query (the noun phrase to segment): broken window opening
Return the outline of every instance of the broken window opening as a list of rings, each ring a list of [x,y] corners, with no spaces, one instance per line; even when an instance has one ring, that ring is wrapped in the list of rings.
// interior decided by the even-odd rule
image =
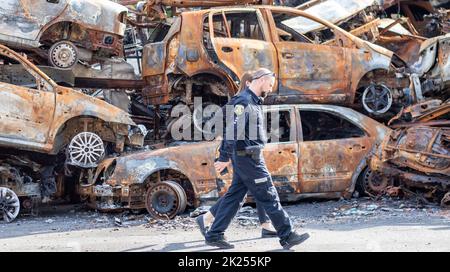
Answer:
[[[288,142],[295,141],[294,135],[291,135],[292,130],[291,129],[291,123],[292,125],[291,116],[291,111],[269,111],[265,113],[265,128],[267,133],[268,143],[275,143]],[[272,121],[279,123],[272,126]]]
[[[303,135],[303,141],[318,141],[333,140],[365,137],[366,133],[359,127],[347,120],[339,116],[326,112],[312,111],[300,110],[301,119]]]
[[[223,38],[249,39],[265,41],[265,37],[260,24],[257,13],[254,11],[250,11],[248,12],[226,12],[213,15],[214,37]],[[205,23],[209,20],[205,20],[204,28],[206,33],[210,32],[209,31],[209,26]]]
[[[32,89],[38,90],[49,91],[46,87],[46,82],[42,79],[31,74],[22,63],[14,59],[9,58],[5,56],[1,56],[0,63],[0,82],[26,87]]]
[[[272,11],[273,18],[276,26],[278,30],[280,41],[289,41],[319,44],[335,39],[335,35],[333,30],[322,24],[313,20],[309,19],[294,13],[290,14],[284,12],[280,12]]]

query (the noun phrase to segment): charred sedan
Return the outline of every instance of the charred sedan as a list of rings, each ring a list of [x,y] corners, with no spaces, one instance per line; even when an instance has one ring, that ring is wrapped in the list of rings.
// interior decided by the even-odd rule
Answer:
[[[269,141],[263,152],[266,162],[282,201],[288,202],[310,197],[329,198],[350,197],[367,172],[367,156],[384,138],[391,131],[387,127],[351,109],[328,105],[282,105],[264,107],[269,120],[277,113],[280,121],[279,130],[268,131],[269,135],[277,135],[278,141]],[[107,159],[101,163],[90,180],[80,186],[79,193],[86,199],[89,206],[99,210],[138,209],[146,208],[151,215],[158,218],[172,218],[185,210],[186,206],[196,207],[209,200],[215,200],[226,191],[231,183],[232,169],[224,176],[217,175],[213,166],[219,141],[193,143],[151,151],[141,152],[120,157]]]

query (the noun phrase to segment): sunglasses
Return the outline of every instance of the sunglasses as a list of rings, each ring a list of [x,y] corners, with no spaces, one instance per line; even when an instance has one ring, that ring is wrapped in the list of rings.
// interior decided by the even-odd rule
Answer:
[[[257,77],[252,77],[252,81],[255,80],[259,79],[265,76],[269,76],[269,75],[273,77],[275,77],[275,73],[271,72],[269,73],[265,73]]]

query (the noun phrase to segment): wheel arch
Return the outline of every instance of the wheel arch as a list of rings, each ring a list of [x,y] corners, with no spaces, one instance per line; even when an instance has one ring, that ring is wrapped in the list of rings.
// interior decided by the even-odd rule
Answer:
[[[115,142],[116,133],[113,128],[107,126],[104,124],[110,123],[97,115],[81,115],[79,116],[75,116],[65,120],[58,126],[57,130],[50,134],[49,141],[53,143],[53,148],[51,153],[56,154],[69,142],[71,137],[79,133],[84,131],[84,119],[90,123],[87,128],[94,128],[86,131],[95,133],[99,135],[104,141],[111,142]]]

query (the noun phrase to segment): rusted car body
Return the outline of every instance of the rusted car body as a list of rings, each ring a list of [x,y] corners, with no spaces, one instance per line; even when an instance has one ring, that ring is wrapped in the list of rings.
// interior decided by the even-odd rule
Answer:
[[[263,152],[269,170],[282,200],[288,202],[310,197],[327,198],[351,197],[357,183],[367,172],[367,156],[384,138],[391,131],[387,127],[351,109],[328,105],[280,105],[278,106],[265,106],[264,110],[270,117],[273,112],[279,114],[280,128],[276,133],[280,136],[278,141],[269,142]],[[187,144],[150,151],[140,152],[115,158],[106,159],[97,169],[88,182],[80,185],[79,192],[87,201],[89,206],[99,210],[136,209],[147,208],[151,215],[160,218],[171,218],[183,211],[186,205],[196,207],[225,193],[231,183],[232,171],[222,176],[216,173],[213,166],[220,141]]]
[[[364,37],[383,47],[393,51],[400,60],[405,63],[405,72],[410,75],[415,97],[415,102],[420,102],[426,97],[433,97],[445,100],[449,98],[450,77],[449,76],[450,71],[449,60],[450,49],[448,45],[450,41],[450,34],[427,39],[423,37],[413,34],[407,26],[403,27],[402,20],[384,19],[376,19],[369,23],[353,30],[351,33],[357,36]]]
[[[395,119],[396,123],[393,125],[396,129],[390,132],[370,159],[370,168],[378,177],[378,185],[386,190],[386,186],[395,184],[411,189],[419,189],[425,192],[426,198],[441,202],[443,206],[450,206],[450,131],[449,126],[450,104],[448,101],[437,106],[430,103],[428,110],[420,111],[425,105],[405,110],[402,117]]]
[[[183,13],[174,22],[163,39],[145,46],[143,58],[143,77],[147,85],[142,94],[148,104],[163,104],[179,99],[190,104],[193,96],[202,96],[204,100],[222,103],[235,94],[240,78],[244,72],[264,66],[276,72],[278,81],[275,93],[266,99],[267,104],[296,103],[329,103],[345,105],[353,105],[362,91],[369,86],[374,73],[381,74],[390,79],[390,85],[401,90],[409,86],[409,79],[396,73],[392,60],[393,52],[362,40],[350,34],[330,23],[304,12],[291,8],[267,6],[221,8]],[[286,26],[284,22],[293,16],[333,29],[336,43],[331,45],[316,44],[302,34]],[[191,28],[192,25],[204,27]]]
[[[393,19],[376,17],[379,12],[379,8],[388,5],[382,6],[376,0],[356,1],[352,0],[340,1],[327,0],[329,1],[311,1],[298,8],[316,16],[330,21],[343,27],[354,35],[381,46],[393,52],[398,60],[398,67],[404,66],[404,73],[410,76],[411,87],[410,103],[404,103],[406,106],[412,102],[422,102],[427,97],[437,97],[444,100],[448,99],[449,78],[448,74],[450,71],[448,54],[450,53],[448,46],[450,35],[443,35],[429,39],[422,37],[408,18]],[[316,24],[305,24],[299,19],[288,22],[292,28],[300,27],[300,32],[311,37],[311,39],[317,38],[321,44],[331,44],[336,41],[326,36],[327,30]],[[385,84],[395,96],[395,90],[386,82]],[[427,2],[427,5],[432,5],[426,1],[416,1],[418,5]],[[410,1],[400,1],[405,5]],[[331,10],[338,10],[334,13],[327,12]],[[383,78],[374,80],[383,81]]]
[[[36,56],[46,59],[54,66],[61,68],[69,68],[76,64],[78,59],[89,62],[113,56],[121,56],[123,52],[122,40],[124,35],[127,12],[127,8],[113,2],[104,0],[53,0],[45,1],[23,0],[3,0],[0,6],[0,42],[17,50],[23,50],[34,52]]]
[[[125,145],[138,147],[142,146],[145,135],[142,131],[131,119],[129,114],[101,100],[94,98],[72,89],[59,86],[45,74],[21,55],[0,44],[0,58],[3,66],[7,66],[11,63],[22,66],[22,70],[34,79],[34,83],[27,86],[19,86],[8,83],[14,78],[14,74],[0,73],[0,190],[6,194],[0,196],[1,207],[0,212],[6,221],[11,221],[16,217],[21,206],[24,210],[31,209],[44,197],[62,193],[64,171],[59,171],[56,179],[55,167],[62,164],[85,168],[90,167],[95,167],[107,152],[106,145],[110,145],[117,152],[123,152]]]
[[[1,97],[0,117],[2,121],[0,125],[0,146],[49,154],[57,154],[74,133],[84,131],[96,132],[107,142],[115,143],[115,149],[120,152],[125,144],[142,145],[143,137],[137,134],[133,137],[128,137],[131,129],[138,128],[127,113],[103,101],[88,96],[69,88],[59,86],[51,79],[21,55],[0,44],[0,57],[11,59],[22,65],[27,72],[35,78],[35,85],[30,87],[18,86],[7,84],[13,75],[1,74],[2,83],[0,81]]]
[[[415,34],[427,37],[433,37],[448,33],[445,31],[448,27],[448,12],[444,8],[450,8],[450,2],[446,1],[438,2],[440,1],[416,0],[390,0],[386,1],[376,0],[345,0],[341,1],[333,0],[313,0],[299,6],[298,9],[303,10],[316,16],[336,24],[349,31],[377,18],[391,18],[398,19],[400,15],[408,20],[414,30]]]

